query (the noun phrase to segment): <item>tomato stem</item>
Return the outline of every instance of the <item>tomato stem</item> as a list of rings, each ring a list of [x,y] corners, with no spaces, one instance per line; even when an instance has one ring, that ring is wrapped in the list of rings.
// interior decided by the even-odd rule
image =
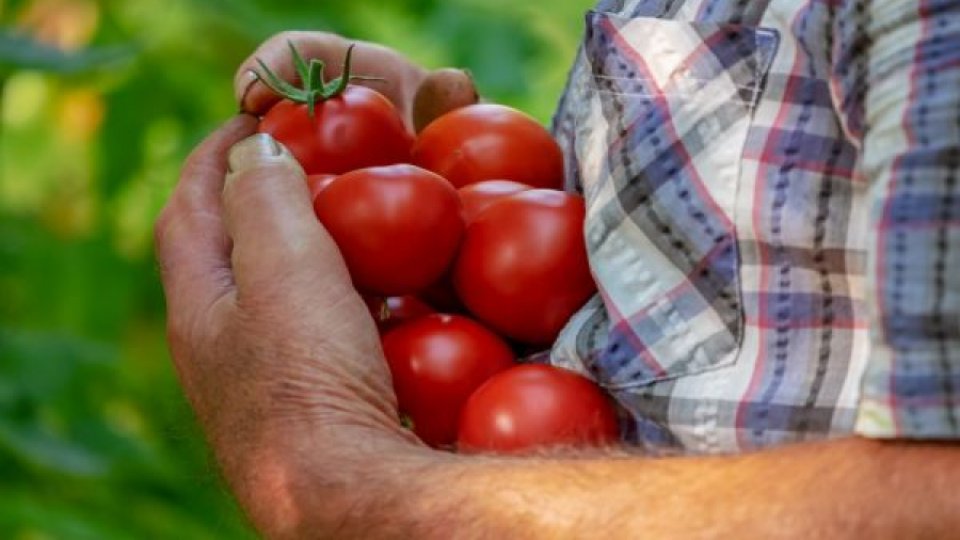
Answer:
[[[293,63],[303,87],[298,87],[282,79],[265,64],[260,58],[256,59],[263,73],[254,70],[255,76],[272,91],[281,97],[296,103],[307,104],[310,118],[314,117],[316,103],[325,101],[340,96],[346,89],[350,82],[355,80],[376,81],[384,81],[379,77],[351,75],[352,56],[355,44],[351,44],[347,49],[342,72],[340,76],[329,81],[325,80],[324,72],[326,67],[324,62],[318,59],[310,59],[308,63],[299,52],[292,42],[288,41]]]

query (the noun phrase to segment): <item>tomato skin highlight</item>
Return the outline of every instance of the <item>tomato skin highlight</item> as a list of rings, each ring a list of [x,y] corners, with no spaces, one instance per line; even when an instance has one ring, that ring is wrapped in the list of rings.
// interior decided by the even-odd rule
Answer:
[[[266,113],[259,124],[258,131],[269,134],[289,149],[308,175],[323,174],[340,175],[357,169],[409,162],[414,137],[407,131],[400,114],[386,97],[372,89],[355,85],[348,85],[343,94],[315,104],[314,118],[310,117],[307,105],[282,99]]]
[[[416,139],[412,152],[413,163],[443,176],[458,188],[482,181],[501,179],[523,183],[536,188],[561,189],[564,177],[563,154],[550,133],[533,118],[513,108],[494,104],[478,104],[459,108],[436,119],[425,128]]]
[[[363,294],[379,296],[401,296],[416,293],[440,279],[450,266],[457,252],[464,230],[461,204],[455,190],[442,177],[411,165],[395,165],[357,170],[340,176],[318,195],[314,202],[315,213],[337,244],[345,260],[356,288]]]
[[[309,175],[305,178],[311,195],[311,201],[315,200],[318,194],[331,184],[336,177],[336,175],[331,175],[324,174],[320,175]]]
[[[615,444],[619,436],[619,425],[616,411],[609,397],[593,382],[571,371],[547,365],[528,364],[514,367],[492,377],[473,393],[462,409],[457,440],[458,450],[462,452],[528,452],[541,448],[555,446],[599,446]]]
[[[463,404],[478,387],[494,374],[513,367],[515,358],[509,347],[496,335],[478,323],[461,316],[432,314],[407,322],[388,331],[383,337],[383,350],[391,371],[400,411],[412,420],[415,433],[425,442],[434,447],[446,447],[456,440],[458,423]]]
[[[498,200],[512,194],[534,189],[530,186],[517,182],[506,180],[488,180],[461,187],[458,191],[464,210],[464,216],[467,223],[472,222],[485,209]]]
[[[490,205],[469,224],[454,269],[454,282],[458,295],[470,312],[481,321],[503,335],[530,345],[550,345],[571,316],[589,299],[596,289],[589,267],[583,233],[585,211],[583,199],[576,195],[550,190],[531,190],[504,197]]]

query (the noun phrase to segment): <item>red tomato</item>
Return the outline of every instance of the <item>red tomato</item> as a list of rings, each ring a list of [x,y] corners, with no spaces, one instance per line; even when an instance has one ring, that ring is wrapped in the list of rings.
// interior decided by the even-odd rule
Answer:
[[[479,104],[459,108],[436,119],[421,132],[413,146],[413,163],[442,175],[458,188],[484,180],[503,179],[519,182],[540,188],[561,188],[563,181],[563,158],[561,150],[548,131],[535,120],[522,112],[505,106],[492,104]]]
[[[447,270],[456,254],[464,229],[462,210],[456,191],[441,177],[411,165],[395,165],[353,171],[337,178],[313,201],[316,215],[337,243],[349,269],[355,286],[362,293],[385,296],[400,296],[415,293],[437,281]]]
[[[315,117],[311,118],[306,104],[282,100],[272,107],[262,119],[258,128],[260,132],[268,133],[288,148],[308,174],[342,174],[356,169],[409,162],[413,136],[408,132],[400,115],[389,100],[378,92],[362,86],[348,85],[342,94],[315,104]]]
[[[530,186],[516,182],[505,180],[490,180],[467,185],[458,190],[464,210],[465,221],[471,223],[479,213],[496,201],[508,195],[532,189]]]
[[[500,338],[479,324],[464,317],[434,314],[425,316],[396,327],[383,335],[383,349],[391,371],[400,411],[412,420],[414,432],[425,442],[435,447],[450,445],[456,440],[457,423],[463,404],[473,392],[491,376],[512,366],[515,359],[511,350]]]
[[[317,194],[329,186],[336,177],[335,175],[325,175],[308,175],[306,179],[311,195],[311,201],[316,198]]]
[[[579,196],[551,190],[532,190],[504,197],[490,206],[469,225],[454,269],[454,283],[459,296],[469,311],[501,334],[528,344],[547,345],[551,343],[568,320],[593,294],[595,287],[590,271],[582,232],[585,213],[583,199]]]
[[[599,446],[616,443],[619,434],[618,419],[613,404],[600,388],[591,381],[573,372],[547,365],[529,364],[514,367],[491,378],[473,393],[463,408],[460,420],[457,441],[460,451],[486,451],[509,452],[526,451],[545,446]]]

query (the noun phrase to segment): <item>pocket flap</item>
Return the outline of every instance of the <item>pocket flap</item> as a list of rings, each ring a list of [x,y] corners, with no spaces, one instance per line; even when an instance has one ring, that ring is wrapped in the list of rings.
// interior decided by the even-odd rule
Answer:
[[[752,116],[778,44],[776,31],[712,23],[692,23],[646,18],[624,18],[604,13],[590,12],[583,56],[588,68],[579,82],[585,110],[577,124],[575,146],[588,205],[586,236],[588,250],[609,321],[609,332],[602,352],[584,351],[599,379],[610,387],[637,385],[698,372],[733,363],[742,334],[737,238],[734,224],[741,159]]]

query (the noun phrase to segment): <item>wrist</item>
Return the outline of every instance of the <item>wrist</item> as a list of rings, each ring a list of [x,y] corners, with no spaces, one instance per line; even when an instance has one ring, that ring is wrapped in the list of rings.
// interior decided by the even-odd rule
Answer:
[[[405,478],[413,478],[436,463],[436,456],[442,454],[426,448],[410,434],[396,433],[376,427],[313,424],[271,430],[262,434],[244,449],[239,447],[218,447],[218,455],[225,476],[240,503],[257,529],[268,538],[336,537],[342,528],[351,528],[363,524],[365,509],[381,507],[401,497]]]

